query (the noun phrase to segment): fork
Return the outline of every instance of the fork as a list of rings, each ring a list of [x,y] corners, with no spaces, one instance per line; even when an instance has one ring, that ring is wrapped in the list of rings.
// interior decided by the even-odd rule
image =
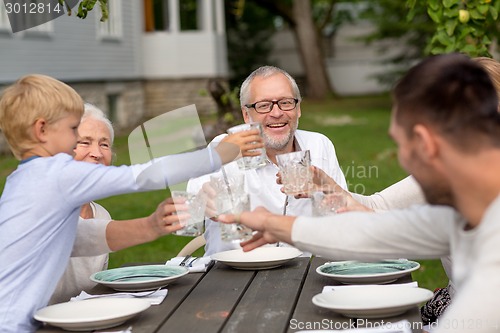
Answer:
[[[87,295],[89,296],[85,298],[87,299],[93,298],[112,297],[116,295],[122,295],[131,296],[136,298],[140,298],[147,297],[152,295],[161,289],[161,286],[160,288],[153,290],[147,293],[144,293],[142,292],[139,294],[131,292],[122,292],[106,294],[94,295]]]
[[[181,262],[179,265],[180,266],[184,267],[188,261],[192,256],[191,255],[187,255]]]

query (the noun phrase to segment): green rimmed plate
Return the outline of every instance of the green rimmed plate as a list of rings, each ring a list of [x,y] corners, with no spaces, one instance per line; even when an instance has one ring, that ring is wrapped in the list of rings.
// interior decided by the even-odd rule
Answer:
[[[340,282],[347,284],[381,284],[393,282],[399,278],[416,270],[420,267],[420,263],[404,259],[400,259],[396,260],[386,260],[374,262],[344,261],[326,263],[320,266],[316,270],[318,274],[330,277]]]
[[[141,291],[150,290],[163,287],[183,276],[189,273],[188,268],[177,266],[155,265],[141,265],[139,266],[134,266],[111,269],[98,272],[91,275],[90,279],[95,282],[109,287],[119,291]]]

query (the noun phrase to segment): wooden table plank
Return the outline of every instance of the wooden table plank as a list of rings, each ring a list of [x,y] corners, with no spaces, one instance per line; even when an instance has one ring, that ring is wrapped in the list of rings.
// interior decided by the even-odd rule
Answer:
[[[296,302],[309,267],[310,258],[301,257],[303,258],[297,258],[282,266],[274,269],[258,271],[251,284],[224,327],[222,332],[284,332],[288,326],[288,320]]]
[[[150,333],[156,332],[159,327],[184,300],[189,293],[205,275],[204,273],[190,273],[175,281],[166,287],[168,290],[168,294],[162,303],[158,305],[153,305],[147,310],[138,316],[131,319],[119,326],[108,329],[110,331],[118,331],[123,330],[130,326],[133,326],[133,332]],[[99,285],[92,289],[91,294],[101,294],[114,292],[112,289],[101,285]],[[42,333],[50,333],[67,332],[67,331],[51,326],[46,326],[36,331]]]
[[[347,318],[341,315],[328,310],[317,307],[312,302],[312,297],[317,294],[322,292],[323,285],[337,285],[339,283],[325,276],[320,275],[316,273],[316,268],[329,260],[323,258],[313,257],[310,267],[294,312],[289,320],[288,332],[295,332],[301,330],[312,329],[316,330],[321,329],[344,329],[355,328],[355,321]]]
[[[217,332],[223,327],[228,317],[238,303],[255,276],[255,271],[246,271],[233,269],[220,263],[216,263],[214,267],[208,272],[204,278],[192,291],[189,296],[160,328],[157,333],[184,332],[194,333],[199,332],[205,333]]]

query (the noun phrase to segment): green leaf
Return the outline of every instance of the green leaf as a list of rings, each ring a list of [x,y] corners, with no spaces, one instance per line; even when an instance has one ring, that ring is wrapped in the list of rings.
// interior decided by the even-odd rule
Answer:
[[[443,0],[443,4],[445,8],[450,8],[454,5],[458,3],[457,2],[456,0]]]
[[[438,11],[440,7],[439,0],[428,0],[428,7],[433,10],[436,11]]]
[[[444,12],[444,16],[451,18],[458,17],[459,13],[459,11],[458,7],[450,9],[445,9]]]
[[[438,32],[436,36],[438,41],[443,45],[447,46],[451,44],[452,44],[452,38],[443,30],[442,30]]]
[[[440,46],[436,46],[436,47],[431,48],[430,53],[431,54],[435,55],[440,54],[446,53],[444,48]]]
[[[468,44],[464,47],[463,47],[461,51],[469,55],[474,54],[477,52],[477,47],[474,45]]]
[[[476,7],[480,14],[481,13],[483,16],[487,14],[490,7],[488,4],[481,4]]]
[[[439,24],[441,23],[441,19],[442,13],[439,11],[435,11],[430,8],[428,8],[427,12],[431,19],[435,22]]]
[[[86,6],[87,10],[90,11],[92,10],[95,5],[97,1],[98,0],[87,0],[86,3],[87,3]]]
[[[109,11],[108,6],[107,4],[108,0],[99,0],[99,3],[101,11],[101,16],[102,14],[100,21],[102,22],[106,21],[109,17]]]
[[[484,20],[485,17],[476,9],[473,9],[469,11],[470,15],[471,18],[477,20]]]
[[[456,27],[458,24],[458,20],[447,20],[445,23],[445,25],[446,31],[449,36],[453,35]]]
[[[413,10],[415,6],[417,0],[408,0],[406,1],[406,5],[409,9]]]
[[[497,20],[498,16],[498,12],[496,8],[492,6],[490,6],[489,9],[491,15],[493,19],[493,20]]]

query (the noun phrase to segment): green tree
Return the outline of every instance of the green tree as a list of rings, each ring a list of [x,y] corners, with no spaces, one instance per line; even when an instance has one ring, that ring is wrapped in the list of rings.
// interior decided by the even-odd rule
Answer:
[[[434,23],[434,32],[425,50],[426,54],[436,54],[454,52],[461,52],[473,57],[480,56],[487,56],[491,57],[490,48],[493,40],[499,38],[499,24],[497,20],[500,7],[500,0],[407,0],[407,4],[409,8],[408,20],[412,20],[423,7]]]
[[[238,1],[231,0],[225,2],[226,27],[228,62],[231,72],[231,76],[230,83],[231,87],[240,87],[243,80],[254,70],[259,66],[272,64],[269,58],[272,48],[271,39],[275,31],[274,21],[276,16],[252,2],[247,2],[243,8]]]
[[[307,95],[312,98],[317,99],[322,99],[329,95],[331,90],[321,43],[321,30],[324,26],[322,21],[314,21],[313,8],[318,3],[326,4],[326,21],[330,20],[330,15],[337,0],[276,0],[272,1],[264,0],[248,0],[247,2],[251,1],[266,9],[272,13],[281,17],[289,26],[292,30],[294,34],[306,77],[307,85]]]
[[[377,51],[382,54],[386,55],[381,62],[385,65],[390,65],[382,72],[374,75],[381,83],[390,85],[399,77],[416,61],[422,58],[426,55],[425,50],[435,30],[435,26],[433,22],[427,14],[426,9],[422,6],[414,6],[412,20],[407,20],[408,12],[408,8],[404,1],[384,0],[369,1],[359,2],[361,8],[359,9],[360,13],[354,20],[366,20],[371,22],[374,27],[373,31],[359,38],[359,40],[369,45],[374,45],[377,41]]]
[[[89,11],[93,10],[93,9],[97,2],[99,2],[101,13],[101,21],[106,21],[108,18],[108,0],[81,0],[78,6],[77,17],[84,19],[86,18]],[[65,0],[59,0],[60,5],[65,5],[68,15],[72,15],[72,6],[71,1]]]

